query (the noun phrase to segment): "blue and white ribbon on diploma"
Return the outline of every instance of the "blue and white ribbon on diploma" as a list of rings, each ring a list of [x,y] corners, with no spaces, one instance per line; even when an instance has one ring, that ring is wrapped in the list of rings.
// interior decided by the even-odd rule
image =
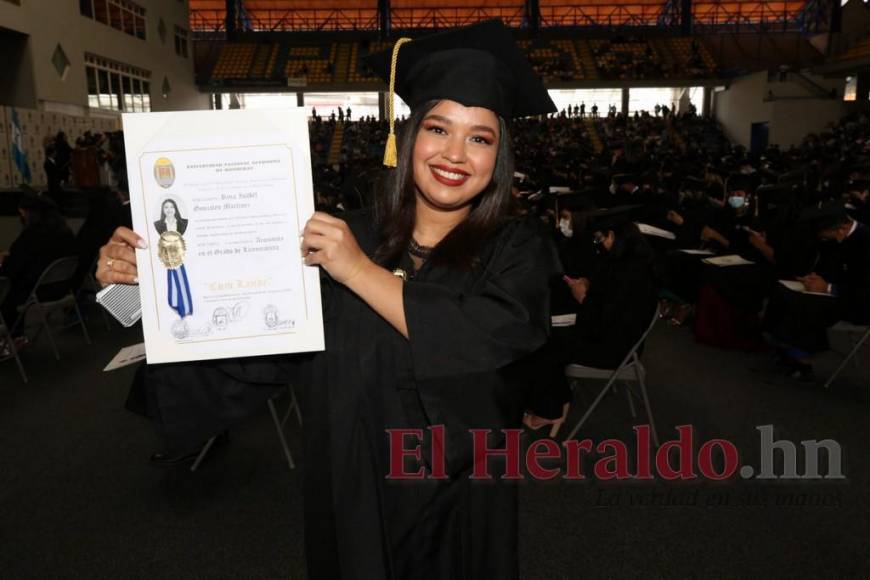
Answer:
[[[184,262],[186,247],[184,239],[177,231],[166,231],[160,235],[158,246],[158,257],[167,269],[167,298],[169,306],[178,313],[181,318],[192,315],[193,311],[193,304],[189,281]]]
[[[177,269],[171,269],[167,270],[168,303],[179,315],[182,318],[193,314],[193,304],[187,272],[183,264]]]

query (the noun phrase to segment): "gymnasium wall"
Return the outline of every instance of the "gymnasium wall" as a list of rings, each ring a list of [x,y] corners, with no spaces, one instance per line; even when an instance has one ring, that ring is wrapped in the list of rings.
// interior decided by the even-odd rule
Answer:
[[[37,188],[46,185],[46,178],[43,168],[45,158],[43,144],[46,137],[53,136],[59,131],[64,131],[72,147],[76,139],[86,131],[102,133],[121,129],[120,118],[116,116],[96,116],[88,117],[13,107],[0,107],[0,189],[18,187],[24,180],[12,158],[12,111],[16,111],[22,138],[22,143],[31,175],[31,185]]]
[[[767,71],[736,78],[727,89],[714,94],[714,107],[715,115],[724,128],[728,137],[739,144],[749,148],[752,123],[769,122],[769,144],[785,147],[799,144],[805,135],[823,130],[832,123],[836,122],[846,113],[843,99],[844,81],[840,79],[828,79],[807,75],[818,87],[827,91],[834,89],[839,97],[834,99],[823,96],[817,90],[798,80],[779,81],[776,77],[769,79]]]
[[[16,52],[17,65],[25,69],[16,75],[13,86],[0,91],[0,106],[17,106],[35,112],[55,113],[83,117],[90,123],[85,65],[85,52],[149,71],[151,75],[151,107],[153,111],[208,109],[208,95],[200,93],[195,86],[191,39],[187,58],[176,55],[174,41],[175,25],[188,29],[187,2],[178,0],[137,0],[138,4],[146,9],[146,40],[140,39],[80,14],[78,0],[26,0],[19,5],[0,1],[0,39],[6,37]],[[51,60],[59,44],[70,64],[64,77],[58,74]],[[61,117],[37,117],[27,121],[37,124],[39,136],[46,125]],[[164,77],[172,88],[166,98],[161,95]],[[16,32],[27,36],[23,47],[17,47]],[[162,19],[166,33],[162,41],[158,30]],[[100,113],[119,117],[117,113]],[[58,124],[54,131],[63,128]],[[4,184],[0,176],[0,188]]]

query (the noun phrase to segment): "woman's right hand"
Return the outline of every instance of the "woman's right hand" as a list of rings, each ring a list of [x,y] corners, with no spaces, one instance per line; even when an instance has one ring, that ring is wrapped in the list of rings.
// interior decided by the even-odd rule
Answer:
[[[128,228],[119,226],[115,231],[108,243],[100,248],[96,271],[96,279],[104,286],[111,284],[138,284],[138,276],[135,249],[146,249],[147,245],[144,239]]]

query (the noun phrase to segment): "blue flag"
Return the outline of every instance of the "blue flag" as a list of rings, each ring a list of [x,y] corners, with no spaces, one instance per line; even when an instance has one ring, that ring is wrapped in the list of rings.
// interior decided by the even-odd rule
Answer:
[[[12,157],[16,167],[21,175],[25,184],[30,184],[32,177],[26,154],[24,150],[23,137],[16,109],[11,109],[11,133]]]

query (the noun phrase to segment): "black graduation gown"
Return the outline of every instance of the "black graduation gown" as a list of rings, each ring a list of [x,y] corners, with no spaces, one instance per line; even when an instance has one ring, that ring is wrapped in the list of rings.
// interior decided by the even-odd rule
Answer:
[[[600,256],[593,265],[589,278],[590,286],[584,303],[577,309],[577,318],[570,341],[570,358],[571,362],[599,368],[616,368],[651,323],[658,297],[658,284],[654,270],[653,251],[642,235],[634,235],[624,240],[625,246],[610,254]]]
[[[325,350],[298,364],[296,380],[306,424],[304,466],[306,552],[310,578],[398,578],[516,578],[518,574],[516,493],[514,487],[501,481],[469,481],[473,449],[469,430],[520,427],[525,394],[510,364],[544,344],[549,323],[548,282],[558,270],[553,247],[528,220],[515,220],[502,227],[484,248],[477,266],[466,272],[426,264],[402,289],[409,339],[403,337],[351,291],[327,278],[324,287]],[[388,481],[388,428],[426,428],[432,424],[446,427],[446,464],[448,481]],[[369,214],[360,211],[346,218],[362,249],[371,256],[377,244]],[[431,457],[431,440],[424,438],[423,458]],[[412,269],[407,256],[400,266]]]
[[[426,264],[404,287],[403,298],[410,339],[405,339],[352,292],[322,275],[326,351],[285,357],[265,357],[143,367],[127,406],[155,418],[171,452],[190,451],[211,436],[254,413],[289,380],[295,383],[305,419],[304,487],[306,553],[310,579],[513,578],[518,576],[516,494],[514,487],[500,481],[471,482],[472,442],[469,429],[519,428],[526,403],[533,398],[551,408],[542,396],[530,397],[517,361],[544,344],[549,323],[549,282],[559,270],[554,250],[531,219],[508,222],[484,247],[478,265],[466,273]],[[388,428],[426,428],[431,425],[445,425],[447,481],[388,481]],[[376,245],[371,216],[365,211],[349,214],[347,220],[362,249],[372,256]],[[423,439],[423,458],[431,458],[431,438]],[[408,257],[400,266],[409,271],[413,268]],[[492,437],[490,447],[497,446],[500,438]]]
[[[75,253],[74,236],[68,228],[62,227],[52,231],[30,226],[24,229],[9,248],[9,253],[0,266],[0,277],[8,277],[11,281],[10,291],[2,305],[3,318],[10,327],[14,324],[18,316],[17,307],[24,303],[45,268],[55,260]],[[45,301],[59,298],[71,289],[69,285],[54,285],[54,287],[46,287],[40,291],[40,298]]]
[[[779,285],[772,295],[765,317],[765,325],[777,340],[810,353],[829,349],[826,329],[840,320],[844,320],[857,324],[870,324],[870,228],[860,223],[854,232],[840,244],[824,244],[829,253],[837,257],[829,256],[828,263],[818,271],[829,283],[833,284],[834,296],[817,296],[790,291]]]

